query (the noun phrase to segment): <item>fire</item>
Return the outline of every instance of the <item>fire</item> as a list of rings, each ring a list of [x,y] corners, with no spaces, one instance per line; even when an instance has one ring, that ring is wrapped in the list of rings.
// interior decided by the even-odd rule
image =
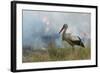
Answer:
[[[46,23],[48,19],[47,16],[44,16],[43,18],[43,22]]]
[[[50,23],[50,22],[47,16],[45,16],[43,17],[43,21],[46,25],[45,32],[48,32],[50,28],[49,29],[50,25],[49,27]]]
[[[50,24],[50,22],[47,16],[44,16],[43,18],[43,22],[48,25]]]

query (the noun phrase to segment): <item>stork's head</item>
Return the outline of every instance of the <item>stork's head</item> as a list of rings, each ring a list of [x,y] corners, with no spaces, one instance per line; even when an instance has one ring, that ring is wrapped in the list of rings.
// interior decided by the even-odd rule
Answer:
[[[68,27],[67,23],[66,25],[65,23],[59,33],[63,32],[61,31],[64,30],[65,28],[65,31]]]

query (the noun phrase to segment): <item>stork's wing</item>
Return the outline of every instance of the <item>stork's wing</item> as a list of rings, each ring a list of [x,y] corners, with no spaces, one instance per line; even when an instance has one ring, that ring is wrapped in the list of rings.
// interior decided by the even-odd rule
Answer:
[[[65,33],[66,39],[71,39],[69,40],[75,41],[80,40],[79,37],[76,36],[69,33],[67,33],[66,35]]]
[[[80,39],[76,36],[71,36],[71,40],[76,41]]]

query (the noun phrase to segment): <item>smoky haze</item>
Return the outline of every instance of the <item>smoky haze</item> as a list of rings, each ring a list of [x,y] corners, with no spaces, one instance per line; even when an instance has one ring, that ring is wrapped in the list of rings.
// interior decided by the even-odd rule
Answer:
[[[59,32],[63,25],[64,24],[68,24],[68,31],[67,29],[66,33],[71,33],[72,35],[76,35],[81,37],[85,43],[91,44],[89,43],[91,42],[89,42],[91,38],[90,37],[91,33],[90,32],[91,28],[90,30],[91,25],[90,27],[91,18],[90,20],[91,16],[90,18],[91,14],[89,13],[83,13],[67,12],[55,12],[39,11],[23,10],[23,23],[22,34],[23,32],[22,42],[23,46],[30,46],[34,48],[41,48],[46,47],[46,46],[51,39],[53,38],[54,42],[56,43],[56,47],[60,48],[63,47],[62,41],[61,39],[61,35],[59,35]],[[87,40],[88,38],[88,42]]]

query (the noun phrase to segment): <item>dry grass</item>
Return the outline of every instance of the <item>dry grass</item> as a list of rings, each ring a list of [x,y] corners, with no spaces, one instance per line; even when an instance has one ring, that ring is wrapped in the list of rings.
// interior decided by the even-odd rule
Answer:
[[[51,48],[47,49],[47,51],[42,51],[42,50],[38,52],[37,50],[37,52],[33,52],[29,53],[26,55],[23,54],[23,61],[24,63],[29,62],[37,62],[52,61],[56,61],[71,60],[81,60],[90,59],[91,57],[91,52],[90,48],[75,48],[74,52],[72,49],[73,48]]]

